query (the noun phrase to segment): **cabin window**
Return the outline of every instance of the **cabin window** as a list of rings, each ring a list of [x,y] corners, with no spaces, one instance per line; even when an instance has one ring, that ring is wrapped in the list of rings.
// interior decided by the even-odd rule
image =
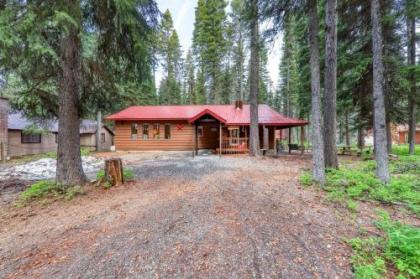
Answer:
[[[202,137],[203,135],[203,126],[198,126],[197,129],[197,133],[198,137]]]
[[[101,133],[101,143],[105,143],[105,133]]]
[[[235,146],[239,144],[239,128],[234,128],[229,130],[230,136],[229,134],[230,140],[230,145]]]
[[[165,124],[165,126],[164,135],[165,139],[170,139],[171,137],[171,125],[169,124]]]
[[[41,134],[27,134],[22,132],[21,135],[21,143],[41,143]]]
[[[149,139],[149,125],[147,124],[143,124],[143,139],[145,140]]]
[[[160,137],[160,131],[159,127],[160,128],[158,123],[155,123],[153,126],[153,138],[155,139],[159,139]]]
[[[137,123],[132,123],[131,126],[131,139],[133,140],[137,139],[138,127]]]

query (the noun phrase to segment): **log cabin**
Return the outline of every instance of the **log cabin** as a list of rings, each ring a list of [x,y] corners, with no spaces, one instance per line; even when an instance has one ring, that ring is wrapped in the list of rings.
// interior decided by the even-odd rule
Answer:
[[[178,151],[192,151],[196,155],[199,149],[209,149],[221,154],[244,153],[248,152],[250,117],[250,105],[244,105],[241,101],[237,101],[233,105],[172,105],[150,106],[132,106],[106,117],[107,120],[115,121],[115,136],[114,141],[116,150],[133,151],[159,150]],[[258,113],[260,141],[260,146],[263,151],[272,150],[276,153],[276,130],[286,129],[294,127],[302,127],[302,146],[304,136],[303,127],[309,123],[305,120],[286,117],[265,104],[259,104]]]

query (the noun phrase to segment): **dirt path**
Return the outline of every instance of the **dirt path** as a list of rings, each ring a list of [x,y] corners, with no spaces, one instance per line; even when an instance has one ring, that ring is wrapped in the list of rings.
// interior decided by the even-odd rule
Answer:
[[[251,160],[246,157],[220,159],[216,157],[192,159],[180,156],[173,158],[127,160],[136,171],[138,182],[106,191],[99,189],[91,189],[87,195],[66,203],[56,203],[46,207],[35,207],[0,213],[0,278],[191,278],[352,278],[348,260],[350,251],[343,240],[349,232],[347,224],[331,205],[324,205],[318,193],[301,188],[297,182],[299,169],[308,165],[309,161],[296,156],[279,159],[267,159]]]

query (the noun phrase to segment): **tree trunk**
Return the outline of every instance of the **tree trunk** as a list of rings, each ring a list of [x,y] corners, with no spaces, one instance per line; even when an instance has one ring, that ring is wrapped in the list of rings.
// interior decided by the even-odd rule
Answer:
[[[258,54],[259,54],[258,21],[258,5],[257,0],[251,0],[251,20],[250,24],[251,32],[251,43],[250,66],[250,131],[250,140],[249,156],[258,156],[260,151],[259,140],[258,115],[258,93],[259,71],[258,73],[259,63]]]
[[[116,186],[120,185],[124,183],[123,169],[122,160],[119,158],[111,158],[113,159],[109,159],[105,160],[105,180],[111,184],[112,186]]]
[[[361,127],[358,128],[357,139],[357,145],[359,149],[363,149],[365,145],[364,136],[364,129]]]
[[[98,110],[97,113],[97,123],[96,140],[96,151],[100,151],[102,149],[101,146],[101,138],[102,120],[102,115],[100,110]]]
[[[384,100],[383,89],[383,73],[384,71],[382,59],[382,36],[380,20],[380,7],[379,0],[371,0],[372,39],[373,63],[373,88],[374,110],[374,129],[375,151],[375,157],[377,164],[376,174],[381,181],[388,183],[390,179],[388,167],[388,158],[386,132],[386,120]]]
[[[416,87],[416,75],[414,67],[416,62],[416,34],[415,17],[410,15],[408,10],[407,13],[407,26],[408,44],[407,48],[408,52],[408,64],[413,68],[410,71],[410,91],[408,100],[409,100],[408,104],[409,120],[408,126],[409,126],[408,134],[409,152],[411,155],[415,154],[415,145],[416,123]]]
[[[313,155],[313,179],[317,182],[323,184],[325,183],[325,173],[324,150],[324,144],[322,128],[321,98],[320,93],[320,78],[319,55],[319,44],[318,39],[319,27],[318,25],[317,0],[308,0],[309,10],[309,32],[310,54],[311,81],[312,101],[311,115],[312,123],[312,133]]]
[[[80,124],[79,115],[79,95],[81,87],[81,79],[80,75],[81,69],[81,44],[79,36],[80,26],[74,26],[71,22],[63,32],[60,44],[60,55],[59,94],[58,98],[59,106],[58,114],[59,120],[58,138],[57,159],[57,174],[56,178],[58,183],[68,186],[73,185],[83,185],[87,180],[83,171],[80,150],[80,137],[79,128]],[[78,0],[68,0],[66,4],[64,11],[72,15],[75,20],[80,24],[80,5]]]
[[[386,130],[387,146],[387,150],[388,154],[390,154],[392,150],[392,137],[391,122],[388,120],[386,120]]]
[[[346,146],[350,146],[351,143],[350,142],[349,124],[349,116],[347,111],[345,114],[345,144]]]
[[[326,168],[338,168],[338,163],[336,141],[336,86],[337,64],[337,42],[336,19],[336,0],[326,0],[326,40],[325,57],[324,96],[324,142],[325,164]]]

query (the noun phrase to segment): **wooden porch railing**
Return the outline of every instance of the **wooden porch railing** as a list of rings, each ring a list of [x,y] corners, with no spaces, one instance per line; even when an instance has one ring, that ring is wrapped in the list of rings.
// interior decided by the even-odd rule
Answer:
[[[222,137],[222,141],[221,148],[222,146],[221,153],[224,154],[234,154],[247,153],[248,151],[248,138],[244,138],[236,137],[235,138],[231,137],[224,137],[223,139]]]

